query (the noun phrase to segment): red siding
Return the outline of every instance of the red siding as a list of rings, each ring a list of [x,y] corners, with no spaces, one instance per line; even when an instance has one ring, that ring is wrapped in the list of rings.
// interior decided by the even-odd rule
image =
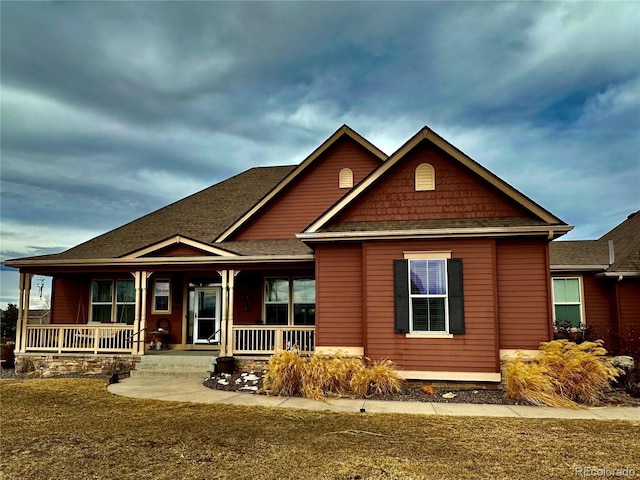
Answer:
[[[344,346],[363,347],[363,342],[362,332],[363,328],[362,309],[363,276],[362,271],[362,252],[360,244],[340,244],[334,246],[318,245],[316,252],[316,309],[317,314],[316,343],[320,346]]]
[[[537,349],[540,343],[551,339],[549,300],[550,298],[547,248],[544,240],[499,240],[497,245],[498,298],[499,312],[500,349]]]
[[[352,169],[355,184],[361,180],[380,164],[379,160],[357,143],[350,139],[342,139],[331,147],[304,172],[283,192],[249,222],[234,238],[238,240],[289,238],[300,232],[350,189],[339,189],[339,171],[346,167]]]
[[[211,255],[210,253],[191,247],[187,245],[178,244],[170,246],[158,251],[149,254],[144,256],[163,257],[171,257],[194,256],[204,256]]]
[[[364,245],[367,274],[366,284],[367,318],[366,355],[374,359],[389,358],[405,370],[482,372],[498,372],[498,353],[495,325],[496,308],[494,290],[494,241],[478,240],[425,241],[371,242]],[[449,339],[424,339],[410,338],[394,332],[394,310],[393,259],[402,259],[404,251],[452,251],[452,258],[463,258],[464,305],[466,333]]]
[[[605,342],[605,346],[608,350],[614,347],[612,343],[613,337],[612,335],[616,328],[612,321],[612,307],[611,300],[615,301],[614,293],[609,282],[597,280],[594,274],[582,274],[584,302],[585,320],[586,325],[591,329],[590,335],[594,338],[601,339]],[[557,275],[560,276],[574,276],[572,275]],[[580,274],[575,274],[575,276],[580,276]]]
[[[476,176],[433,146],[422,144],[386,174],[360,198],[352,203],[343,214],[339,216],[338,222],[432,219],[526,216],[526,212],[505,195],[493,189],[482,179]],[[436,187],[435,191],[415,191],[415,168],[425,162],[434,166]]]
[[[91,284],[88,277],[80,276],[58,276],[53,278],[52,299],[52,308],[51,323],[62,324],[85,324],[88,320],[88,308],[90,297],[90,292]]]
[[[621,334],[622,340],[620,345],[621,353],[631,354],[637,356],[640,352],[640,282],[632,280],[618,282],[618,289],[620,324]]]

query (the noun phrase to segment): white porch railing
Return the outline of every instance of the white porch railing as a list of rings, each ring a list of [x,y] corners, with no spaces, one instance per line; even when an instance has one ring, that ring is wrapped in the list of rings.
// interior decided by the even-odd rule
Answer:
[[[95,354],[110,352],[132,353],[134,347],[133,326],[124,325],[27,325],[25,344],[25,351],[54,351],[59,353],[66,352],[91,352]]]
[[[313,353],[315,348],[315,326],[278,326],[272,325],[262,326],[233,325],[233,354],[272,354],[278,350],[288,349],[296,347],[302,353]]]

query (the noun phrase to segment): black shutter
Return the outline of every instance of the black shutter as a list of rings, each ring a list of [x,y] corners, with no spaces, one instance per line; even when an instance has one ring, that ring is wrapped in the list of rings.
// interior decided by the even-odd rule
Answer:
[[[394,260],[393,269],[394,267],[394,294],[395,316],[395,333],[409,333],[409,296],[408,273],[408,260]]]
[[[462,259],[453,258],[448,260],[448,291],[449,313],[449,333],[454,334],[465,334],[464,317],[463,273],[462,264]]]

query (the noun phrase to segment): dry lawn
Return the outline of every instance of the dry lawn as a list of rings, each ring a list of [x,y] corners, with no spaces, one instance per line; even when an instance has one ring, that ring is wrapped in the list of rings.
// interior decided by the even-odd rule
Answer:
[[[346,479],[575,479],[575,467],[631,468],[640,476],[640,423],[616,421],[575,421],[429,416],[351,414],[219,405],[187,404],[123,398],[108,394],[104,380],[60,379],[56,380],[4,380],[0,382],[1,396],[1,479],[141,479]]]

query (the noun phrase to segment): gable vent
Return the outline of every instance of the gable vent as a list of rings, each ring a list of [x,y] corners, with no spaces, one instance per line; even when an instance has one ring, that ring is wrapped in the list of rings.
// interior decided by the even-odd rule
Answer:
[[[353,173],[351,169],[347,168],[343,168],[339,173],[339,188],[349,188],[353,187]]]
[[[432,165],[427,163],[424,163],[419,165],[416,169],[415,174],[415,187],[416,191],[424,191],[435,190],[435,171]]]

